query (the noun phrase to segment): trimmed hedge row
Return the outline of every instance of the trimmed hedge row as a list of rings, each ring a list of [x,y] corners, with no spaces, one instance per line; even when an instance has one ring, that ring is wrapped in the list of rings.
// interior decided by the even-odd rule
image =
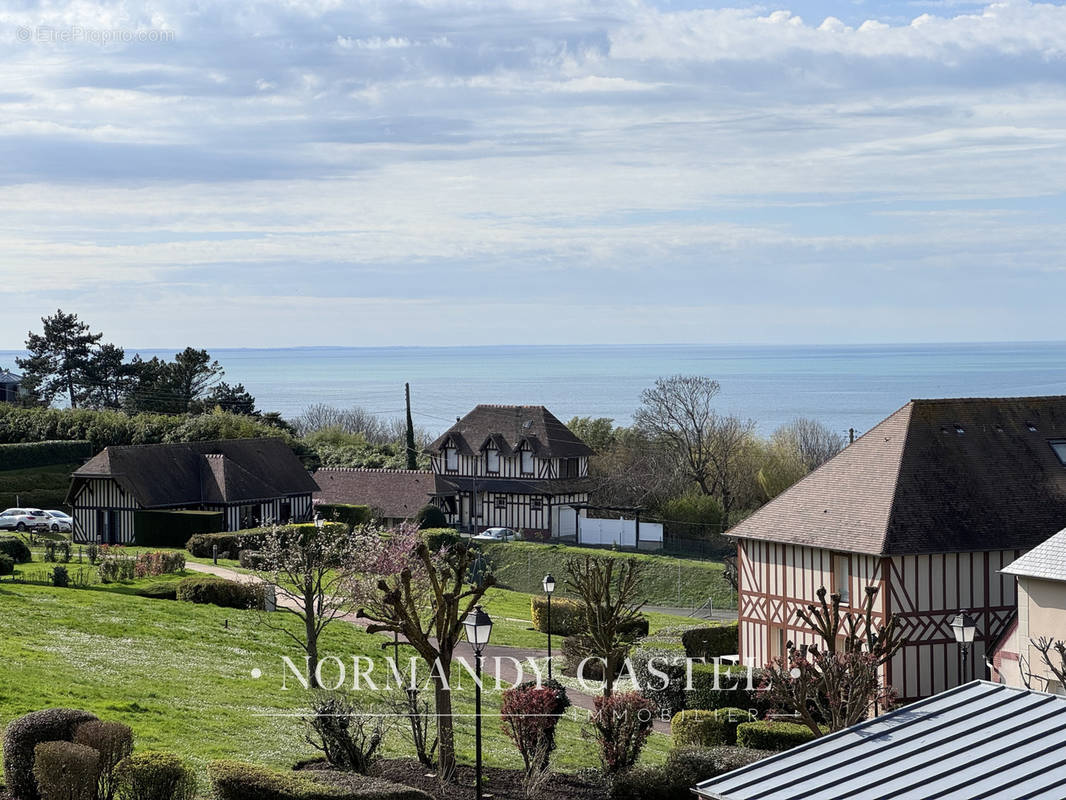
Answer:
[[[691,797],[691,788],[701,782],[750,764],[769,756],[769,752],[729,747],[701,748],[686,747],[672,750],[663,765],[651,767],[635,767],[615,777],[610,786],[611,800],[675,800]]]
[[[439,528],[425,528],[419,531],[420,535],[430,551],[435,553],[444,547],[453,547],[463,541],[459,534],[454,528],[446,527]]]
[[[704,658],[710,660],[717,657],[739,653],[739,625],[735,623],[730,625],[715,625],[691,628],[683,632],[681,639],[689,656],[693,658]]]
[[[0,444],[0,470],[8,470],[21,469],[79,462],[84,462],[93,456],[95,452],[93,444],[86,440],[63,441],[59,440]]]
[[[200,558],[211,558],[213,554],[213,547],[217,544],[219,557],[238,558],[239,551],[243,549],[258,549],[263,545],[267,532],[263,529],[249,529],[245,530],[223,533],[199,534],[191,537],[184,546],[192,556]]]
[[[748,710],[737,708],[722,708],[714,710],[684,710],[677,713],[671,720],[671,731],[674,747],[695,746],[701,747],[730,746],[737,744],[737,728],[740,724],[755,721],[755,717]]]
[[[579,603],[574,600],[565,598],[556,598],[551,604],[551,633],[555,635],[568,636],[583,632],[585,627],[585,620],[583,608]],[[544,633],[548,633],[547,605],[547,598],[541,595],[533,595],[530,600],[532,624],[535,630]]]
[[[196,535],[222,532],[225,524],[223,512],[182,510],[178,511],[159,511],[139,510],[134,512],[134,541],[137,546],[148,547],[184,548],[190,539]]]
[[[353,528],[369,523],[371,518],[370,507],[366,505],[344,504],[337,503],[333,504],[323,504],[315,505],[315,510],[325,520],[343,523]]]
[[[737,726],[736,740],[739,747],[775,751],[783,751],[811,741],[818,737],[805,725],[791,722],[763,720],[764,721],[744,722]]]
[[[263,591],[261,585],[232,581],[212,575],[198,575],[182,579],[176,586],[176,600],[202,604],[213,604],[223,607],[241,609],[261,608],[263,603]]]
[[[230,761],[216,761],[208,767],[216,800],[357,800],[432,800],[429,794],[413,788],[365,776],[347,775],[342,778],[331,775],[315,775],[314,771],[285,773],[246,763]],[[342,786],[331,780],[344,781]]]

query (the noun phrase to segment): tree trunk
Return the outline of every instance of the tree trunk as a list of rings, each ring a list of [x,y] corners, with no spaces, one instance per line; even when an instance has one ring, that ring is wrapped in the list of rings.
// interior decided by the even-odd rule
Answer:
[[[319,661],[317,642],[318,634],[316,629],[314,607],[315,609],[315,597],[311,594],[304,596],[304,613],[306,644],[306,652],[309,657],[309,686],[315,689],[320,688],[317,679],[317,669]]]
[[[455,769],[454,727],[452,713],[452,701],[451,692],[445,688],[438,676],[434,676],[434,683],[435,705],[437,717],[438,749],[438,779],[443,782],[450,782],[454,779]],[[450,672],[450,664],[444,665],[442,661],[442,666],[445,676]]]

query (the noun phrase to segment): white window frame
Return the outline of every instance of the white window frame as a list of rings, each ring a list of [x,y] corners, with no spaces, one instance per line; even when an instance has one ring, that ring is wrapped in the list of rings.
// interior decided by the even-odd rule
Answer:
[[[458,472],[459,467],[458,456],[458,450],[453,446],[445,447],[445,470],[451,472]]]
[[[535,467],[533,453],[527,449],[520,450],[520,471],[522,475],[533,475]],[[527,458],[528,460],[528,469],[527,466]]]
[[[500,471],[500,456],[499,451],[493,448],[486,450],[486,472],[492,474],[498,474]]]
[[[851,575],[850,564],[850,557],[845,554],[834,553],[833,556],[833,575],[834,591],[840,594],[842,604],[849,604],[850,600],[850,579]]]
[[[1066,439],[1057,439],[1053,440],[1049,440],[1049,444],[1062,464],[1066,467]]]

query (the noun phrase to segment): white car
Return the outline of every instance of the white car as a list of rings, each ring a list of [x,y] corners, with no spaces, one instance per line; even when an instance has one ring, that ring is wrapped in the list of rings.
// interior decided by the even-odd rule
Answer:
[[[39,509],[25,508],[11,508],[0,513],[0,530],[15,530],[19,531],[34,530],[45,530],[49,529],[52,519]]]
[[[69,515],[62,511],[58,510],[45,510],[44,514],[50,518],[50,530],[53,532],[72,532],[73,519]]]
[[[481,533],[472,537],[474,541],[504,542],[517,539],[517,535],[515,531],[509,528],[497,527],[487,529]]]

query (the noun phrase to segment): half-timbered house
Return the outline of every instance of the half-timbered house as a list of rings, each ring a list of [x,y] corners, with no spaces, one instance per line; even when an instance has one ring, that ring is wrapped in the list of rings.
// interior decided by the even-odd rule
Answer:
[[[758,666],[784,653],[787,642],[810,643],[814,638],[796,617],[796,609],[814,601],[820,586],[840,593],[844,609],[859,610],[868,587],[877,587],[875,616],[882,620],[889,612],[898,618],[908,642],[885,667],[884,679],[906,699],[926,697],[964,682],[961,653],[950,628],[951,619],[964,608],[977,620],[978,631],[970,663],[982,677],[988,643],[999,637],[1015,611],[1015,581],[1001,569],[1066,525],[1066,397],[913,400],[729,532],[738,542],[740,656]]]
[[[240,530],[273,521],[297,521],[309,518],[313,493],[319,487],[287,444],[279,439],[265,438],[164,444],[107,447],[73,473],[67,502],[72,508],[74,540],[79,542],[130,543],[135,540],[135,511],[140,510],[199,510],[223,512],[225,530]]]
[[[451,524],[468,531],[479,531],[492,527],[506,527],[532,535],[554,536],[567,531],[579,512],[572,507],[588,503],[588,459],[593,451],[543,406],[479,405],[427,447],[435,478],[434,497]]]
[[[427,470],[399,470],[360,468],[319,468],[313,476],[320,489],[314,495],[314,503],[367,505],[375,522],[389,527],[413,520],[421,508],[429,503],[434,489],[434,472]]]

